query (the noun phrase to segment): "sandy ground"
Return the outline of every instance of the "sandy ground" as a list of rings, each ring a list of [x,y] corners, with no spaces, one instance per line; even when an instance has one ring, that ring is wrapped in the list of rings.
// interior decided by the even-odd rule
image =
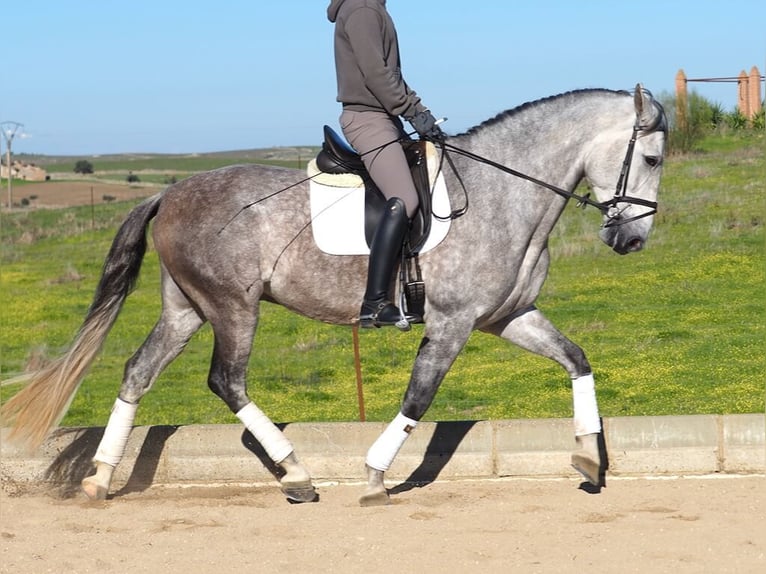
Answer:
[[[96,182],[66,181],[53,181],[41,183],[27,184],[23,186],[18,186],[13,189],[13,200],[16,205],[24,198],[29,198],[36,196],[31,202],[32,207],[63,207],[104,203],[104,196],[110,196],[120,201],[136,198],[147,197],[161,191],[164,187],[144,186],[134,186]]]
[[[320,501],[301,505],[288,504],[275,486],[200,488],[151,488],[92,504],[80,498],[60,499],[50,493],[27,493],[5,487],[0,496],[0,573],[148,573],[395,572],[513,572],[535,573],[590,572],[766,573],[766,478],[753,476],[729,478],[641,479],[612,479],[597,493],[588,492],[572,480],[525,480],[438,482],[422,487],[394,486],[393,503],[386,507],[360,508],[356,502],[363,485],[319,485]]]

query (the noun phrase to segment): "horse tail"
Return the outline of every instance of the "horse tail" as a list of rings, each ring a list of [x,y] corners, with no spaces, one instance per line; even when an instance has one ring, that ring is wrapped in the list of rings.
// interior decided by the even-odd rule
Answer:
[[[146,231],[149,222],[157,214],[162,194],[157,194],[141,203],[132,210],[117,232],[103,266],[102,273],[91,305],[84,320],[67,352],[36,371],[5,381],[3,385],[21,382],[27,385],[0,408],[0,420],[12,427],[9,438],[34,449],[42,443],[50,431],[57,426],[67,411],[88,369],[99,352],[108,334],[116,320],[127,297],[135,286],[147,246]]]

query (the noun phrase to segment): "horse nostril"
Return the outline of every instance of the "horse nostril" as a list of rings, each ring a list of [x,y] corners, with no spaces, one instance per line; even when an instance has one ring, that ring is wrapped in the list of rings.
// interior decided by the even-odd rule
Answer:
[[[644,246],[644,240],[638,237],[633,237],[627,244],[627,249],[629,252],[633,252],[640,251]]]

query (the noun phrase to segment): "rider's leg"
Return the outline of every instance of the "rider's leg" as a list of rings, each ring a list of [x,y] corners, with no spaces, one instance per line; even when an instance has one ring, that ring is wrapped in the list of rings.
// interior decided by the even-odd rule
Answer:
[[[402,139],[408,139],[400,120],[385,113],[372,111],[358,112],[345,110],[341,115],[340,121],[343,132],[350,145],[360,154],[370,176],[386,199],[398,197],[404,202],[408,218],[412,218],[418,207],[418,196],[402,146],[396,142]]]
[[[368,271],[368,280],[360,315],[361,327],[376,327],[398,324],[403,318],[401,311],[389,299],[388,292],[409,223],[418,206],[417,194],[403,150],[397,140],[407,137],[399,120],[384,113],[344,111],[340,120],[343,131],[350,144],[360,153],[370,176],[388,201],[385,212],[373,236]],[[410,323],[418,317],[408,316]]]
[[[388,201],[384,214],[379,223],[372,241],[368,271],[367,286],[360,312],[360,323],[362,327],[377,327],[396,324],[402,320],[402,315],[399,309],[389,300],[388,292],[394,270],[398,262],[403,239],[409,224],[405,211],[404,204],[400,198],[393,198]]]

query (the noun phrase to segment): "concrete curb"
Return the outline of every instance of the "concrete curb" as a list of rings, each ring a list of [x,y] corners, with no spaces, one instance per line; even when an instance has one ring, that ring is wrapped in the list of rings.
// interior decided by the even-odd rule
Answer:
[[[574,447],[571,419],[422,422],[406,443],[386,477],[390,480],[426,482],[436,480],[517,477],[577,477],[568,460]],[[608,454],[608,476],[667,476],[721,474],[766,474],[766,417],[762,414],[607,418],[603,420],[605,448]],[[114,489],[144,488],[152,484],[257,483],[274,481],[273,467],[251,435],[239,425],[194,425],[190,426],[136,427],[131,435],[124,460],[115,474]],[[92,459],[104,428],[61,429],[33,454],[18,449],[8,441],[9,429],[0,429],[0,480],[5,483],[50,483],[75,487],[90,471]],[[297,455],[317,481],[364,481],[364,459],[368,448],[384,429],[387,423],[348,423],[295,423],[284,425],[285,433],[295,446]]]

